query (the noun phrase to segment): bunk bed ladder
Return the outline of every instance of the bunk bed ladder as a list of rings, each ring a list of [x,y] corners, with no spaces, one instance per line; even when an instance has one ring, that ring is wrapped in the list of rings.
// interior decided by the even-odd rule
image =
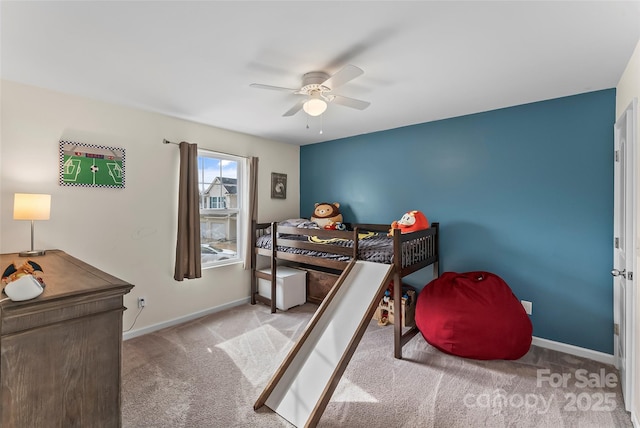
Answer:
[[[276,296],[277,274],[277,262],[276,258],[277,250],[277,222],[271,222],[272,240],[270,256],[270,273],[263,272],[257,268],[257,253],[253,250],[251,264],[252,268],[251,285],[251,304],[255,304],[259,301],[270,306],[272,314],[276,312]],[[270,281],[271,293],[270,299],[259,294],[259,279],[263,279]],[[252,243],[254,246],[257,238],[256,233],[258,224],[252,220]]]

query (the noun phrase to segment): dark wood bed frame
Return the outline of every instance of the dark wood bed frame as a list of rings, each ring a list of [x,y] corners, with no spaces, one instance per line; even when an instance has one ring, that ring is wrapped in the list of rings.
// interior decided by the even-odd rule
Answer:
[[[258,291],[258,279],[270,280],[272,297],[276,296],[276,288],[278,261],[285,261],[308,272],[308,286],[307,300],[313,303],[321,303],[322,299],[335,283],[342,271],[349,265],[350,261],[358,259],[358,235],[363,232],[387,232],[390,225],[372,224],[352,224],[348,231],[313,229],[280,226],[277,222],[265,223],[252,222],[252,240],[254,247],[251,260],[252,271],[251,290],[251,304],[263,303],[271,307],[271,312],[276,312],[276,299],[262,296]],[[439,223],[432,223],[429,229],[403,234],[398,229],[393,232],[393,284],[400,285],[401,278],[432,265],[434,278],[439,277]],[[416,326],[403,330],[402,313],[398,304],[394,316],[394,357],[402,359],[402,348],[418,331]],[[349,260],[343,261],[279,251],[277,247],[290,247],[347,256]],[[306,240],[289,239],[286,235],[298,235],[317,237],[324,240],[334,238],[349,239],[355,243],[351,248],[329,243],[317,243]],[[270,250],[255,246],[258,237],[272,233],[272,242]],[[258,256],[266,256],[270,268],[269,273],[262,272],[258,264]],[[394,286],[393,302],[401,302],[402,286]]]

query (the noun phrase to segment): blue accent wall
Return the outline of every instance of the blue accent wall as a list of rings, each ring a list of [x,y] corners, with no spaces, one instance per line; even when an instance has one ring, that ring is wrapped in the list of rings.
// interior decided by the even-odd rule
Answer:
[[[320,143],[300,147],[300,216],[310,218],[315,202],[340,202],[345,222],[388,223],[399,219],[407,210],[422,210],[429,219],[441,224],[441,271],[489,270],[504,278],[519,299],[533,301],[532,319],[535,336],[611,354],[613,350],[612,234],[613,226],[613,125],[615,121],[615,89],[610,89]],[[431,279],[427,277],[423,283],[413,284],[421,288]]]

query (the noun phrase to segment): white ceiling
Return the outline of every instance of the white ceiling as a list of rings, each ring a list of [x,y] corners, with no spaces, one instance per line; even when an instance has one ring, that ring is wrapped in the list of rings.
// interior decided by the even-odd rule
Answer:
[[[433,2],[429,1],[251,1],[179,1],[45,2],[1,1],[1,78],[128,106],[132,106],[219,127],[299,145],[318,142],[564,96],[615,87],[640,37],[640,1]],[[331,103],[322,118],[311,118],[301,111],[291,117],[282,116],[301,96],[249,87],[252,82],[297,89],[305,72],[322,70],[332,75],[348,63],[364,69],[364,74],[340,87],[337,94],[372,102],[370,108],[360,111]]]

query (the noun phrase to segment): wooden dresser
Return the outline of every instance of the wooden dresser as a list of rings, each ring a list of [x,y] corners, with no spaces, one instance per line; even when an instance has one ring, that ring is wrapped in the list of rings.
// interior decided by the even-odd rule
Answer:
[[[0,427],[91,427],[121,427],[121,361],[123,298],[134,286],[99,270],[59,250],[49,250],[44,256],[29,258],[20,257],[16,254],[0,254],[0,275],[11,262],[20,265],[29,259],[41,265],[43,272],[36,273],[44,279],[45,289],[40,296],[32,300],[20,302],[4,301],[0,304],[0,383],[1,390]]]

